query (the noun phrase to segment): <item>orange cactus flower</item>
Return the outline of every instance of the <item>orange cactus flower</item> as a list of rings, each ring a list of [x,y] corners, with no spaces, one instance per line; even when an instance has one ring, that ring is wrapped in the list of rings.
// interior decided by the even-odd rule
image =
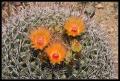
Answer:
[[[68,18],[68,19],[65,23],[64,27],[67,32],[67,34],[73,36],[74,37],[79,35],[83,32],[85,31],[85,27],[84,23],[82,19],[77,17],[72,17]]]
[[[32,43],[32,47],[36,49],[41,49],[42,50],[49,42],[51,38],[51,36],[50,32],[47,28],[43,27],[38,27],[40,28],[36,28],[31,31],[29,37],[30,38]]]
[[[52,43],[48,46],[49,47],[45,49],[45,51],[47,54],[51,63],[54,64],[60,64],[61,61],[63,61],[66,55],[67,50],[66,50],[65,46],[62,42],[57,40],[58,41],[53,41],[53,43]]]

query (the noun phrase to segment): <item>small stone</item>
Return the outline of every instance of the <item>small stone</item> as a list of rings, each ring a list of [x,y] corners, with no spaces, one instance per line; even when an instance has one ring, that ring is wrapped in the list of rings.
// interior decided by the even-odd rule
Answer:
[[[95,7],[99,9],[103,9],[105,7],[101,4],[97,4]]]
[[[20,6],[21,4],[21,2],[14,2],[13,4],[16,6]]]

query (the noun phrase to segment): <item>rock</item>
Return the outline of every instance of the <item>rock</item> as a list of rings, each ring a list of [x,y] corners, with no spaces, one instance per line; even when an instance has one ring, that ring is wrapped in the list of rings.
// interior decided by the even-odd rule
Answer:
[[[13,4],[16,6],[20,6],[21,4],[21,2],[14,2]]]
[[[101,4],[97,4],[95,7],[99,9],[103,9],[105,7]]]

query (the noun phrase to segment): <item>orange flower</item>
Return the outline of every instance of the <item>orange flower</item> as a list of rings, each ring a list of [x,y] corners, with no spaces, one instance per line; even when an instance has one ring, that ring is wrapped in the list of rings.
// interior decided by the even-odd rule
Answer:
[[[75,17],[72,17],[68,18],[69,19],[65,22],[65,26],[64,27],[67,32],[67,34],[73,36],[74,37],[80,35],[83,31],[84,33],[85,27],[83,20],[80,18]]]
[[[41,49],[41,50],[49,43],[51,36],[50,32],[47,28],[43,27],[39,27],[41,28],[36,28],[31,31],[30,34],[29,38],[30,38],[33,46],[32,47],[36,49]]]
[[[66,49],[64,45],[61,41],[55,40],[57,41],[53,41],[53,43],[52,43],[48,46],[49,47],[45,49],[45,51],[47,54],[51,63],[53,64],[57,64],[55,63],[60,64],[61,61],[63,61],[66,55],[67,50]]]

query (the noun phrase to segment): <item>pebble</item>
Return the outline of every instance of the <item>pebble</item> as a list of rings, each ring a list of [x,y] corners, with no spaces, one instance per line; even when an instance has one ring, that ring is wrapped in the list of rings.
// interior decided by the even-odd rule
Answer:
[[[95,7],[99,9],[103,9],[105,7],[101,4],[97,4]]]
[[[21,4],[21,2],[14,2],[13,4],[16,6],[20,6]]]

